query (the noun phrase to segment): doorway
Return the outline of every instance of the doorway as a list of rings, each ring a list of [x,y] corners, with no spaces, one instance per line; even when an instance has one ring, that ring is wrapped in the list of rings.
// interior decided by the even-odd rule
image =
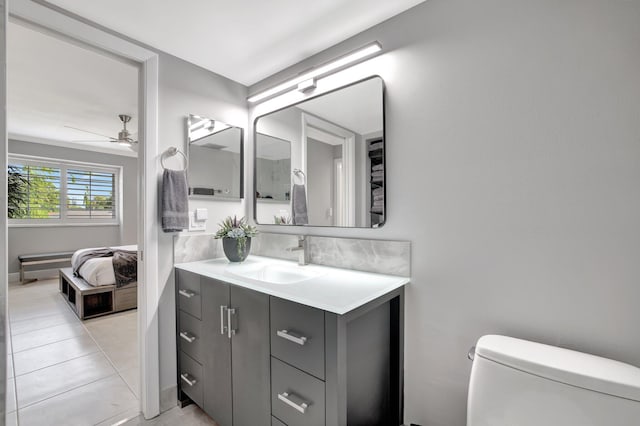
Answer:
[[[355,182],[356,178],[355,155],[355,133],[310,114],[302,112],[302,144],[301,151],[303,170],[307,174],[309,222],[321,226],[355,226],[356,216]]]
[[[7,386],[9,390],[7,413],[24,425],[54,423],[76,419],[93,424],[109,419],[134,416],[139,412],[139,374],[135,274],[116,288],[114,259],[105,257],[82,258],[74,255],[74,269],[67,260],[56,264],[60,254],[82,250],[82,256],[98,255],[97,251],[88,248],[111,248],[128,257],[131,270],[135,270],[137,249],[137,134],[124,129],[137,127],[139,67],[12,21],[8,25],[8,99],[7,104],[9,144],[8,243],[9,280],[8,305],[10,348]],[[68,406],[65,402],[83,393],[85,403]],[[124,307],[120,302],[125,291],[133,302]],[[105,315],[116,310],[124,311]]]
[[[138,162],[140,177],[137,183],[130,183],[138,188],[138,201],[137,238],[139,242],[138,257],[138,306],[137,322],[139,335],[138,342],[140,357],[140,409],[148,419],[159,414],[158,328],[157,317],[158,296],[157,279],[158,270],[157,259],[157,228],[152,225],[156,222],[156,206],[157,202],[156,185],[158,174],[158,166],[156,162],[158,153],[157,132],[158,60],[157,54],[120,38],[34,2],[17,1],[11,3],[9,13],[12,20],[37,27],[41,31],[52,33],[87,47],[137,63],[140,68],[138,118],[139,116],[138,136],[140,143]],[[7,216],[2,215],[3,242],[6,248],[7,240],[6,234]],[[6,167],[7,140],[3,138],[2,143],[3,153],[3,167]],[[1,288],[5,295],[7,290],[5,274],[5,285]],[[3,189],[2,199],[6,199],[6,194]],[[6,103],[5,92],[2,101]]]

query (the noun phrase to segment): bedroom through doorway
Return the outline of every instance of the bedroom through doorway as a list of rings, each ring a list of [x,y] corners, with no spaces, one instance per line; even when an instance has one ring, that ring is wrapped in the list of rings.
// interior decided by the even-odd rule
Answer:
[[[11,21],[8,26],[7,66],[8,70],[7,126],[8,130],[8,252],[9,278],[8,297],[9,351],[7,364],[7,424],[33,425],[54,424],[113,424],[138,416],[140,409],[140,379],[137,268],[140,171],[138,158],[139,68],[136,64],[61,37],[20,21]]]

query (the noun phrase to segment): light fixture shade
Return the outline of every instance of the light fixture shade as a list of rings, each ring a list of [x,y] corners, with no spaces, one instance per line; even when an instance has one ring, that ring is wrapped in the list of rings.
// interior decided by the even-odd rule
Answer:
[[[382,50],[382,46],[376,41],[375,41],[329,62],[316,67],[309,71],[266,90],[250,96],[247,101],[251,103],[257,102],[282,93],[295,88],[300,84],[307,81],[317,79],[363,61],[373,56]]]

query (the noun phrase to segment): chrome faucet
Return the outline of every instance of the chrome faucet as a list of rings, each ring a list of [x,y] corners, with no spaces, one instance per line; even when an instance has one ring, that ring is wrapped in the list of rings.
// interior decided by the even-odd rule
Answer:
[[[298,236],[298,245],[294,247],[288,248],[287,250],[292,252],[297,251],[299,252],[298,263],[301,266],[307,265],[309,262],[308,241],[304,235],[300,235],[302,236]]]

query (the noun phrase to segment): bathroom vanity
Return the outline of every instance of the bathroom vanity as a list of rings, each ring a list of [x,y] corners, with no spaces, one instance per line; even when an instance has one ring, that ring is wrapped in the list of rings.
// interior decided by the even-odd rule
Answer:
[[[251,255],[243,264],[231,264],[224,258],[176,265],[177,334],[179,399],[181,404],[196,403],[221,426],[298,425],[310,426],[397,425],[402,424],[403,297],[408,278],[313,265],[299,266],[292,262]]]

